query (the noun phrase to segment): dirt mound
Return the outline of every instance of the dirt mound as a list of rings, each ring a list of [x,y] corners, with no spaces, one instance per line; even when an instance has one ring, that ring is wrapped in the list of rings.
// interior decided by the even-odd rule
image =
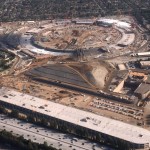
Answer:
[[[98,66],[94,68],[93,69],[91,73],[92,77],[92,79],[90,76],[90,80],[93,82],[91,83],[96,83],[94,84],[100,88],[104,88],[106,80],[106,78],[108,74],[108,69],[107,71],[106,67],[99,65],[101,66]]]
[[[108,66],[103,63],[93,62],[95,63],[91,62],[93,63],[82,64],[75,66],[77,65],[71,65],[71,67],[80,73],[86,80],[87,81],[94,86],[98,88],[103,89],[106,83],[108,75],[108,71],[109,72],[107,68],[107,67]]]

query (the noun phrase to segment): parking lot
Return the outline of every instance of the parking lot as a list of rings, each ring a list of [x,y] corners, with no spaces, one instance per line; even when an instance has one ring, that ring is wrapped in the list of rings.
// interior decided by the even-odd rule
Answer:
[[[98,99],[94,99],[90,104],[90,106],[95,107],[101,109],[107,110],[121,114],[127,116],[134,118],[134,119],[141,120],[143,116],[143,111],[141,108],[141,110],[134,108],[130,108],[130,107],[119,104],[119,103],[117,104],[113,102],[102,99],[98,100],[100,99],[96,100]]]

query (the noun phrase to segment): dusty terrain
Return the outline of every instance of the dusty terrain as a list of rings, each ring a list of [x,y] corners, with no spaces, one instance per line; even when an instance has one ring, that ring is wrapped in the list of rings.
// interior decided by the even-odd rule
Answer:
[[[41,83],[35,82],[29,79],[23,75],[16,77],[11,77],[3,78],[1,81],[1,85],[7,87],[12,88],[23,93],[25,93],[33,96],[38,97],[59,103],[72,107],[75,107],[83,110],[88,111],[104,116],[108,117],[125,122],[133,124],[137,124],[137,120],[131,117],[122,115],[108,110],[97,108],[92,106],[93,102],[98,99],[98,98],[80,93],[79,92],[75,92],[57,87],[49,85],[49,86],[46,85]],[[103,99],[99,99],[100,102],[103,102]]]
[[[34,39],[40,46],[55,49],[63,49],[67,50],[67,49],[71,50],[76,49],[87,49],[97,47],[105,46],[108,44],[115,44],[121,36],[120,32],[118,30],[110,28],[107,29],[103,27],[92,26],[82,25],[67,25],[67,27],[57,26],[59,27],[51,28],[47,29],[41,33],[40,33],[35,36],[34,35]]]

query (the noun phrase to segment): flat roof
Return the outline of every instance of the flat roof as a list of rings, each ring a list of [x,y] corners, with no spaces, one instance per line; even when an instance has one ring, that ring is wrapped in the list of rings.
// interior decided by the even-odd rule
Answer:
[[[143,66],[150,66],[150,61],[140,61],[140,64]]]
[[[150,73],[147,77],[146,83],[149,83],[150,85]]]
[[[120,70],[126,70],[126,68],[125,64],[121,63],[123,64],[118,64],[119,71]]]
[[[135,91],[135,93],[144,94],[148,92],[150,92],[150,84],[145,83],[141,83]]]
[[[147,130],[142,128],[125,123],[111,119],[98,115],[88,112],[84,111],[74,108],[66,106],[46,100],[38,98],[25,94],[16,91],[8,88],[3,87],[1,88],[0,89],[0,100],[4,102],[10,103],[21,107],[29,109],[33,111],[37,112],[53,117],[72,123],[95,131],[99,132],[128,141],[134,143],[142,144],[149,143],[150,146],[150,131]]]
[[[139,56],[142,55],[140,56],[145,55],[150,55],[150,52],[140,52],[142,53],[137,53]]]
[[[101,18],[96,21],[101,22],[102,22],[110,24],[116,24],[116,26],[123,28],[131,28],[131,24],[124,21],[113,19],[111,19]]]

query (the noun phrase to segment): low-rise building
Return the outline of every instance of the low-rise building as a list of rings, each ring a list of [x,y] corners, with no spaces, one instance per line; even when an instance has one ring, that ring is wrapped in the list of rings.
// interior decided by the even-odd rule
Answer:
[[[150,84],[145,83],[141,83],[135,91],[134,93],[141,99],[143,99],[147,98],[150,94]]]
[[[127,70],[126,66],[124,65],[126,64],[121,63],[123,64],[118,64],[119,71],[120,70]]]
[[[143,69],[147,68],[150,68],[150,61],[140,61],[140,64],[141,68],[145,68]]]
[[[91,19],[76,19],[71,21],[74,22],[72,23],[79,24],[92,25],[94,24],[95,20]]]

